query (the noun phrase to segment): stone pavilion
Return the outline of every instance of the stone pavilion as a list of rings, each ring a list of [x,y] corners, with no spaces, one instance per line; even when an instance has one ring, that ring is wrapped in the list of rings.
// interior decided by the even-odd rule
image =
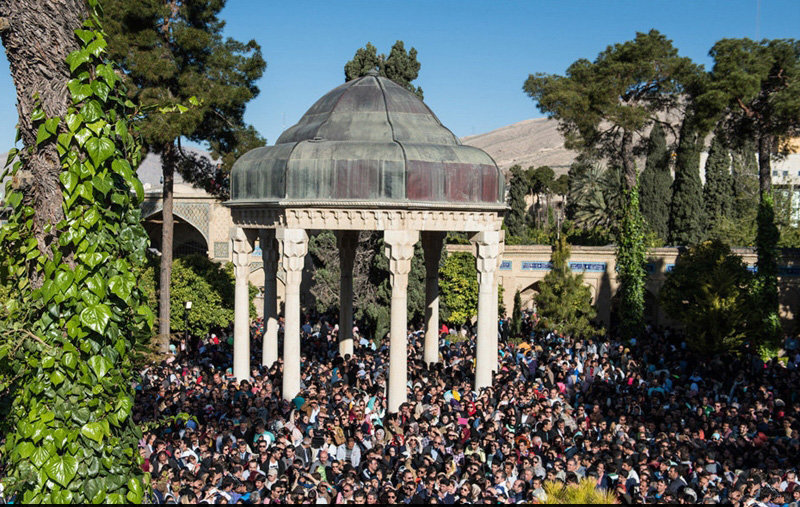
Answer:
[[[504,247],[502,220],[505,212],[504,177],[492,158],[480,149],[462,145],[423,102],[407,90],[374,72],[335,88],[318,100],[296,124],[284,132],[273,146],[253,149],[234,164],[231,177],[231,199],[227,202],[234,226],[230,232],[235,272],[234,377],[248,379],[250,355],[247,288],[249,257],[258,241],[262,250],[264,273],[264,342],[262,363],[269,366],[278,359],[278,333],[276,293],[276,274],[279,263],[285,272],[284,334],[282,396],[292,400],[300,390],[301,328],[300,285],[310,230],[335,230],[340,257],[341,277],[340,283],[339,350],[342,355],[353,353],[352,272],[359,231],[383,231],[392,287],[388,387],[388,410],[395,413],[407,398],[407,285],[415,243],[422,241],[426,270],[426,329],[423,355],[426,362],[438,361],[438,269],[444,236],[449,231],[470,232],[478,271],[479,293],[475,389],[489,386],[497,363],[497,272]]]

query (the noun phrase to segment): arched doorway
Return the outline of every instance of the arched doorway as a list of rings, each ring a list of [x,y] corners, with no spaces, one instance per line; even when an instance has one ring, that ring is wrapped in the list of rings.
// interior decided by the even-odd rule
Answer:
[[[208,256],[208,242],[203,233],[188,221],[176,213],[173,213],[174,221],[173,252],[173,257],[177,258],[184,256],[196,254]],[[150,238],[151,247],[161,251],[163,213],[159,211],[145,218],[143,225]]]

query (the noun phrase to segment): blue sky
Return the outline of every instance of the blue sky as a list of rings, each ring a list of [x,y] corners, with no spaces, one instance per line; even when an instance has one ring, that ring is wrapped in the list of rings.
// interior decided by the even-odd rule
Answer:
[[[482,133],[526,119],[542,116],[521,89],[527,75],[536,72],[561,73],[577,58],[594,59],[607,45],[633,38],[636,32],[656,28],[673,40],[680,53],[710,67],[707,51],[716,40],[726,37],[777,38],[800,37],[800,0],[664,0],[502,1],[370,0],[324,1],[297,0],[286,2],[259,0],[229,0],[221,16],[227,23],[225,34],[240,40],[256,39],[269,66],[259,84],[261,94],[248,105],[246,117],[272,144],[283,130],[295,123],[317,98],[343,82],[343,65],[369,40],[384,54],[398,38],[417,49],[422,67],[416,83],[424,89],[425,101],[444,123],[459,136]],[[0,152],[12,143],[16,119],[16,96],[4,51],[0,63]]]

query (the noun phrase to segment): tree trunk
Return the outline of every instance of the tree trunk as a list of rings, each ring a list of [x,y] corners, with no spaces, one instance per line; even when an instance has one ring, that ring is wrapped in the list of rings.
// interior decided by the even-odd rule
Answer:
[[[162,216],[162,230],[159,301],[159,352],[164,355],[169,354],[170,336],[170,297],[171,271],[173,259],[174,220],[173,213],[173,193],[174,173],[177,162],[177,153],[174,144],[168,143],[162,147],[161,154],[163,178],[162,201],[163,205]]]
[[[17,94],[17,107],[19,118],[19,128],[24,147],[19,153],[23,166],[13,182],[14,187],[23,193],[25,202],[36,210],[33,219],[33,234],[41,251],[49,256],[50,246],[58,239],[53,232],[45,232],[46,225],[59,223],[64,217],[62,206],[63,199],[59,179],[61,168],[54,138],[37,146],[36,141],[39,122],[34,126],[31,116],[37,105],[36,95],[47,118],[65,115],[71,100],[66,87],[71,75],[65,60],[66,56],[79,48],[74,32],[88,15],[84,0],[0,0],[0,35],[5,48]],[[42,272],[34,272],[31,282],[35,288],[42,283]]]
[[[763,134],[759,137],[758,144],[759,183],[760,194],[762,197],[771,192],[771,157],[773,145],[774,143],[772,134]]]
[[[633,134],[628,131],[624,131],[622,138],[621,154],[622,156],[622,167],[624,172],[627,188],[630,189],[634,187],[636,183],[636,168],[633,150]]]

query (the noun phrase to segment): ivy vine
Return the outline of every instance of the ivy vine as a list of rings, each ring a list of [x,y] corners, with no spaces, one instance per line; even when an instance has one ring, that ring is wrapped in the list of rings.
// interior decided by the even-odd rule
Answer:
[[[645,222],[640,210],[638,182],[634,187],[626,192],[622,218],[618,234],[616,254],[617,277],[620,284],[619,291],[619,332],[622,337],[628,339],[638,337],[644,327],[646,270],[647,248]]]
[[[144,192],[134,170],[141,158],[141,150],[130,124],[136,112],[113,65],[106,57],[106,38],[100,25],[98,0],[89,0],[91,16],[75,34],[81,48],[67,57],[72,79],[67,84],[72,103],[64,117],[48,118],[39,106],[31,116],[37,129],[37,146],[55,142],[63,169],[60,174],[65,220],[50,226],[59,241],[48,250],[41,251],[32,232],[33,209],[11,183],[7,184],[8,223],[0,229],[0,277],[11,289],[4,308],[0,310],[0,378],[5,377],[6,395],[13,400],[5,422],[6,438],[0,453],[7,466],[7,476],[2,479],[6,493],[16,494],[16,503],[141,503],[149,480],[141,469],[136,443],[142,435],[132,420],[131,353],[136,342],[150,337],[154,317],[133,273],[135,268],[144,264],[148,238],[142,226],[138,207]],[[22,164],[19,160],[6,168],[12,180]],[[36,278],[44,282],[34,288],[30,280]]]

